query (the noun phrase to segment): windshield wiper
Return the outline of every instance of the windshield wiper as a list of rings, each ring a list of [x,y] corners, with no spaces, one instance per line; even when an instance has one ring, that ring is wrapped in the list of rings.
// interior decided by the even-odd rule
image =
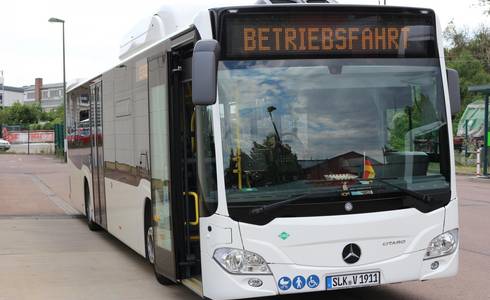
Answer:
[[[326,191],[322,193],[316,192],[309,192],[298,195],[292,196],[284,200],[276,202],[271,204],[265,205],[252,209],[250,212],[251,215],[257,215],[265,213],[274,210],[302,199],[304,199],[311,196],[323,196],[330,195],[336,193],[340,193],[340,190],[336,189],[331,191]]]
[[[250,211],[250,215],[256,216],[264,213],[272,211],[284,206],[306,198],[313,196],[317,197],[324,196],[329,196],[338,193],[340,197],[340,194],[345,190],[339,189],[334,190],[319,192],[308,192],[301,194],[292,196],[281,201],[276,202],[271,204],[263,205],[259,207],[255,208]],[[429,195],[408,189],[402,187],[380,179],[374,179],[374,181],[381,183],[394,188],[400,192],[422,202],[429,204],[432,202],[433,198]],[[349,189],[349,193],[353,190]]]
[[[374,181],[379,182],[394,188],[403,193],[414,198],[423,202],[429,204],[431,203],[433,199],[430,195],[422,193],[399,186],[386,181],[381,179],[374,179]]]

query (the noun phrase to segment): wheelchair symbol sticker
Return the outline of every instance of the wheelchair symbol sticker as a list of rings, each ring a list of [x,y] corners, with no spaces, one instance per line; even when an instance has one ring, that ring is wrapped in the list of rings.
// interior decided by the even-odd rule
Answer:
[[[320,280],[318,276],[316,275],[310,275],[307,279],[307,284],[309,288],[315,288],[320,285]]]

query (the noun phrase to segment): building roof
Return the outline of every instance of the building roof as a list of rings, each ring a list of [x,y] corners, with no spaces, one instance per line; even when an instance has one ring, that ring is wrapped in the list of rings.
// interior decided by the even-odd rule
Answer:
[[[0,90],[3,90],[13,92],[17,92],[22,93],[25,91],[23,90],[25,89],[16,87],[8,86],[4,86],[0,85]]]
[[[485,84],[487,85],[483,85],[471,86],[467,89],[471,92],[479,92],[487,94],[490,94],[490,84]]]
[[[63,87],[63,83],[55,83],[51,84],[43,84],[42,88],[44,89],[47,88],[61,88]]]
[[[61,88],[63,87],[63,83],[54,83],[50,84],[43,84],[42,88],[41,89],[57,88]],[[25,86],[23,87],[24,91],[33,91],[35,89],[35,85],[28,85],[30,86]]]

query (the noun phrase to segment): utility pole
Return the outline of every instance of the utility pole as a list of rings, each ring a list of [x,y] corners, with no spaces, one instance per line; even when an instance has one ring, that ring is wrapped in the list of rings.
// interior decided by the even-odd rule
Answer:
[[[61,19],[55,18],[50,18],[47,22],[54,23],[61,23],[62,25],[62,38],[63,60],[63,94],[64,116],[64,128],[63,132],[64,140],[64,161],[67,162],[67,142],[66,138],[67,126],[67,109],[66,88],[66,81],[65,60],[65,28],[64,30],[65,21]]]
[[[490,134],[489,133],[489,121],[488,117],[489,111],[489,94],[485,94],[485,102],[484,129],[484,143],[483,172],[483,176],[487,176],[488,174],[488,151]]]
[[[2,89],[0,100],[0,109],[3,109],[5,99],[5,93],[4,76],[4,71],[2,70],[0,70],[0,85]]]

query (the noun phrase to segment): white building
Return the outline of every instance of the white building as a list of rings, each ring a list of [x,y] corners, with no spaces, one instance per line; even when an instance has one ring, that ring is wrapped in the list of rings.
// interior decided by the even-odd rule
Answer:
[[[24,104],[28,104],[37,102],[41,104],[41,108],[45,111],[49,111],[55,109],[63,103],[63,83],[47,84],[43,84],[42,78],[36,78],[35,85],[28,86],[24,87],[23,93],[24,91],[23,100]]]
[[[5,107],[12,106],[14,103],[19,102],[17,103],[22,103],[24,98],[24,89],[22,88],[13,87],[9,86],[4,86],[0,84],[0,107]]]

